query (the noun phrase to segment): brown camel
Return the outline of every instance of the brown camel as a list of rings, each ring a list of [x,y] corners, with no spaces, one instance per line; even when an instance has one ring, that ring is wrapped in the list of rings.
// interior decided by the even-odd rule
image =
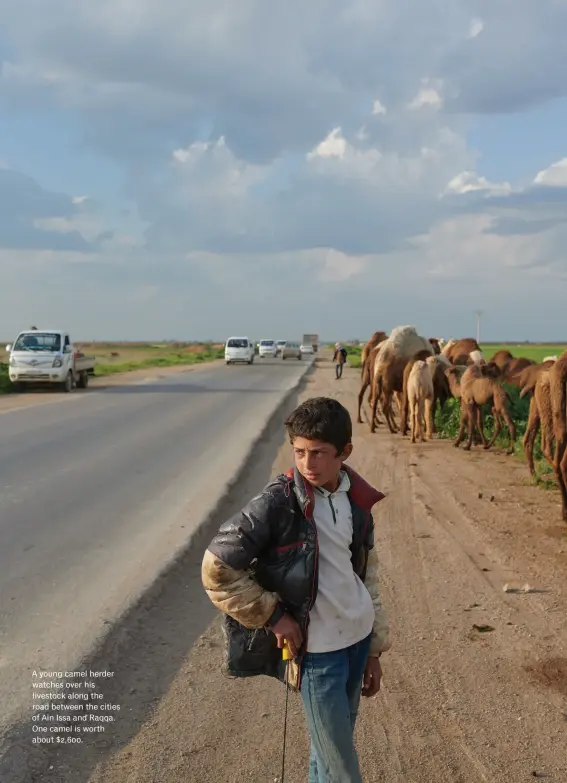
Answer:
[[[392,434],[398,431],[393,415],[392,404],[394,393],[403,393],[403,382],[404,370],[409,360],[408,358],[393,358],[384,364],[379,371],[374,376],[372,395],[372,408],[370,430],[373,434],[376,430],[376,418],[378,402],[380,402],[385,419]]]
[[[554,364],[549,371],[550,387],[553,421],[553,431],[555,443],[555,452],[553,464],[561,494],[563,520],[567,523],[567,351],[565,351]]]
[[[380,344],[378,344],[373,347],[367,356],[367,360],[363,366],[361,386],[358,397],[358,415],[357,422],[362,424],[361,411],[365,393],[368,387],[373,385],[374,368],[376,359],[380,349]],[[372,388],[371,387],[370,405],[372,406]]]
[[[554,466],[553,441],[553,416],[549,370],[539,373],[530,400],[529,417],[523,440],[524,452],[531,477],[536,479],[536,474],[533,455],[536,437],[541,428],[541,450],[552,468]],[[524,396],[523,389],[520,396]]]
[[[440,344],[438,338],[428,338],[431,345],[432,345],[434,352],[435,355],[439,355],[441,353],[441,349]]]
[[[555,360],[548,360],[539,364],[533,364],[528,366],[522,370],[509,382],[521,389],[520,398],[533,393],[538,378],[541,373],[551,369],[555,365]]]
[[[369,356],[370,352],[380,343],[387,339],[387,334],[382,331],[376,331],[364,346],[361,353],[361,377],[364,377],[364,370],[366,365],[366,361]]]
[[[513,358],[504,369],[502,378],[503,382],[516,386],[518,386],[518,380],[524,370],[535,365],[536,364],[534,360],[523,357]]]
[[[493,363],[497,365],[503,373],[504,373],[510,361],[514,359],[514,358],[511,352],[507,350],[498,350],[492,357],[489,361],[489,363]]]
[[[494,432],[490,441],[484,445],[485,450],[491,448],[502,429],[502,418],[506,422],[510,435],[510,443],[506,454],[512,454],[516,438],[516,428],[508,410],[506,391],[496,379],[483,376],[477,367],[472,367],[463,373],[460,383],[457,378],[457,374],[453,368],[446,371],[452,395],[461,397],[461,417],[459,433],[454,445],[457,448],[464,439],[465,423],[468,427],[468,440],[465,449],[470,450],[473,439],[475,420],[481,431],[481,437],[484,441],[484,434],[482,430],[482,406],[491,403],[495,424]]]
[[[441,353],[448,358],[453,365],[466,365],[470,360],[470,353],[473,351],[480,351],[480,347],[477,341],[471,337],[458,340],[450,340],[444,347]]]

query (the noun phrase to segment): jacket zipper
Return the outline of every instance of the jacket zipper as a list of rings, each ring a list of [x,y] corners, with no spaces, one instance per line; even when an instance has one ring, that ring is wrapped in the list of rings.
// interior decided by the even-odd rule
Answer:
[[[315,601],[315,581],[318,571],[318,558],[319,552],[317,528],[313,520],[307,520],[312,525],[315,533],[315,561],[312,581],[311,598],[307,611],[305,620],[303,626],[305,651],[307,647],[309,615]],[[301,687],[302,675],[302,662],[305,652],[302,657],[298,662],[298,691]]]

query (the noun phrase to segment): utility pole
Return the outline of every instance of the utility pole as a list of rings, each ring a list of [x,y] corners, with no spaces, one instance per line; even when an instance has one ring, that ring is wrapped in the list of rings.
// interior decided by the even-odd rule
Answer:
[[[477,318],[477,330],[476,339],[478,344],[480,345],[481,335],[481,318],[484,312],[483,310],[477,310],[475,311]]]

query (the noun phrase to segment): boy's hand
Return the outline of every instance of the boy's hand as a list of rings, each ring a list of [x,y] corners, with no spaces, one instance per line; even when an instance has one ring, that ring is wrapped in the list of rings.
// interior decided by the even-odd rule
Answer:
[[[363,679],[362,695],[368,698],[372,697],[379,692],[382,675],[380,660],[378,657],[368,657]]]
[[[291,653],[294,658],[296,657],[303,641],[303,635],[300,627],[296,620],[289,614],[285,613],[275,625],[271,626],[271,631],[276,635],[278,646],[282,650],[286,641]]]

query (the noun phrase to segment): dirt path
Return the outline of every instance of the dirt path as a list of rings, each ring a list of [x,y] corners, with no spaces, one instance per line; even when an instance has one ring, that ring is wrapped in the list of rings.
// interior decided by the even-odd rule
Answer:
[[[405,439],[387,434],[382,427],[371,437],[367,425],[356,425],[352,465],[388,494],[377,515],[377,544],[381,554],[384,601],[390,612],[394,646],[384,658],[385,683],[381,695],[363,704],[357,731],[365,783],[457,783],[518,783],[539,777],[563,783],[567,780],[567,540],[556,493],[529,486],[524,464],[496,453],[463,453],[444,440],[413,446]],[[284,692],[280,684],[266,680],[230,681],[219,674],[223,642],[218,618],[200,591],[197,555],[191,570],[179,575],[176,593],[171,587],[169,602],[134,645],[130,660],[123,660],[116,695],[122,699],[122,715],[107,739],[82,750],[83,770],[80,774],[62,750],[47,781],[74,783],[268,783],[280,778]],[[307,741],[298,696],[291,695],[286,783],[306,781]],[[312,377],[303,397],[327,394],[338,397],[354,414],[359,372],[348,369],[342,381],[334,381],[329,363],[322,363]],[[281,444],[271,472],[279,472],[289,465],[289,447]],[[505,593],[502,586],[521,587],[527,582],[536,592]],[[246,491],[253,491],[261,473],[251,474]],[[493,631],[476,631],[474,626],[490,626]]]

